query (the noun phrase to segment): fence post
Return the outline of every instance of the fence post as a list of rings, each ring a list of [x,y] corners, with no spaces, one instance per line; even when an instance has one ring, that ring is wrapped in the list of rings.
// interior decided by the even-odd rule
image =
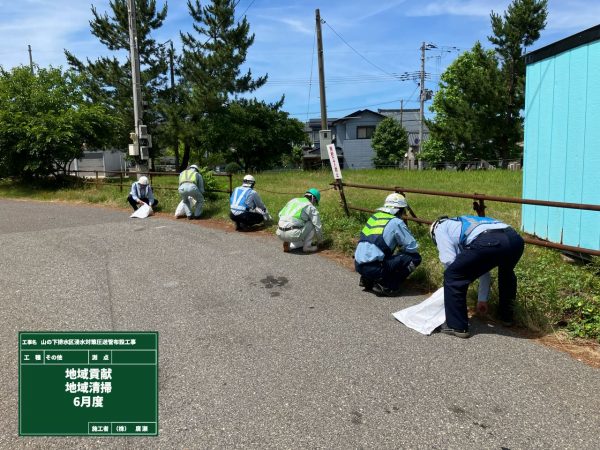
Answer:
[[[98,171],[95,171],[95,176],[96,190],[99,186],[99,182]]]
[[[347,203],[343,189],[343,183],[341,180],[337,179],[336,178],[335,183],[339,190],[342,203],[346,216],[349,217],[350,215]]]
[[[122,194],[123,190],[123,173],[124,172],[120,171],[120,191]]]
[[[229,195],[231,196],[233,190],[232,185],[232,174],[230,173],[228,173],[229,183]]]
[[[480,200],[475,199],[473,202],[473,208],[476,212],[479,217],[485,217],[485,209],[486,207],[483,199],[478,199]]]

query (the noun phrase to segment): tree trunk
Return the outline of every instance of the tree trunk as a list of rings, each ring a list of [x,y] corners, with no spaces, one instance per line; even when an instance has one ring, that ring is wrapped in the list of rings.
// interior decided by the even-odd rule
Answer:
[[[184,145],[184,150],[180,167],[178,169],[179,172],[183,171],[188,166],[190,155],[191,147],[189,142],[185,140]]]

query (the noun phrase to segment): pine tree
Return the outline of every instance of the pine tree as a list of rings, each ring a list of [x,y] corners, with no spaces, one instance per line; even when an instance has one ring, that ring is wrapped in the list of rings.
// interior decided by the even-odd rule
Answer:
[[[520,112],[524,107],[524,95],[525,63],[523,57],[526,47],[531,46],[540,36],[540,32],[546,27],[547,11],[547,0],[513,0],[502,17],[498,14],[491,12],[491,21],[493,36],[489,36],[488,40],[494,45],[495,49],[501,60],[504,80],[505,98],[500,117],[502,121],[501,134],[498,140],[499,152],[502,158],[508,158],[515,155],[517,149],[516,144],[522,140],[523,129]]]
[[[93,18],[90,22],[92,32],[108,50],[115,52],[126,51],[127,57],[124,61],[116,56],[98,58],[96,61],[81,61],[66,49],[65,54],[70,66],[87,78],[86,93],[92,100],[108,106],[118,118],[112,144],[119,147],[125,147],[130,141],[129,134],[134,130],[133,117],[131,67],[129,56],[129,33],[127,0],[110,0],[111,13],[100,14],[94,6],[91,7]],[[152,32],[160,28],[167,14],[167,3],[157,10],[156,0],[135,0],[136,10],[138,45],[141,70],[142,97],[144,102],[144,113],[143,120],[151,132],[159,120],[157,105],[160,95],[166,95],[166,82],[167,60],[165,48],[151,37]]]
[[[188,33],[180,33],[184,47],[182,61],[182,74],[189,96],[188,110],[189,124],[199,130],[212,128],[206,121],[206,114],[214,116],[220,114],[226,106],[231,97],[235,98],[240,94],[252,92],[266,83],[267,76],[254,78],[250,69],[242,75],[241,67],[246,60],[248,50],[254,41],[254,34],[250,35],[250,27],[245,17],[239,22],[235,23],[235,2],[231,0],[213,0],[205,6],[201,6],[199,0],[187,0],[188,9],[193,20],[193,28],[196,34]],[[186,165],[189,159],[191,144],[191,133],[187,133],[184,142],[184,151],[182,166]]]

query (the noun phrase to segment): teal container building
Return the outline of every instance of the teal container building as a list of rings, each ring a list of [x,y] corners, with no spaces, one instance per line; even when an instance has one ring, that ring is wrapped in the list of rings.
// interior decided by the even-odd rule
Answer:
[[[523,199],[531,199],[600,205],[600,25],[594,27],[525,55],[526,69],[524,150],[523,167]],[[552,242],[600,251],[600,212],[540,206],[522,205],[522,228],[525,232]]]

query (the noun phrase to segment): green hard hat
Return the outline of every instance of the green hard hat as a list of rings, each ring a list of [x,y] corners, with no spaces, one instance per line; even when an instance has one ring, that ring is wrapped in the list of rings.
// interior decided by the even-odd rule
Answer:
[[[310,194],[316,198],[317,204],[321,203],[320,202],[321,196],[320,191],[315,188],[311,188],[306,191],[306,194]]]

